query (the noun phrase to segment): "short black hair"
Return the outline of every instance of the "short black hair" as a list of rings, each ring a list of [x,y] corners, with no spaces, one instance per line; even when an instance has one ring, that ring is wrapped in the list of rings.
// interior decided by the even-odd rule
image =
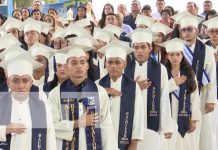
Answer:
[[[41,11],[38,9],[33,9],[31,13],[31,17],[33,14],[33,13],[38,12],[40,12],[41,15]]]
[[[151,8],[151,6],[149,5],[144,5],[141,11],[142,12],[146,10],[148,10],[152,11]]]
[[[169,14],[170,17],[171,15],[171,13],[169,9],[164,9],[161,11],[161,15],[165,12]]]
[[[51,12],[51,10],[54,11],[58,16],[58,14],[57,10],[53,8],[49,8],[48,10],[48,14],[50,10]]]

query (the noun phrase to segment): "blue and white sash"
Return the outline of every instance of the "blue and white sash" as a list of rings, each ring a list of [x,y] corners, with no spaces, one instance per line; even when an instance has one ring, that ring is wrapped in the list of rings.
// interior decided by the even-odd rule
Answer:
[[[184,49],[183,53],[186,59],[193,68],[193,62],[194,54],[188,46],[185,46]],[[201,81],[198,81],[198,85],[199,83],[201,87],[205,86],[206,85],[210,82],[210,80],[208,76],[208,74],[207,74],[205,69],[203,69],[203,72]],[[194,69],[194,70],[196,74],[196,76],[198,76],[197,74],[197,70]],[[196,68],[202,67],[204,66],[196,66]]]

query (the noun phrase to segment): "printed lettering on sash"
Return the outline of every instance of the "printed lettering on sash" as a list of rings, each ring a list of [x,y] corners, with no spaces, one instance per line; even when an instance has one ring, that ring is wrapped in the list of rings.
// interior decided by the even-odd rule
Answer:
[[[42,142],[41,138],[41,134],[39,132],[38,137],[38,150],[41,150],[42,145],[41,141]]]
[[[155,87],[153,87],[152,92],[152,109],[149,113],[148,115],[150,116],[157,117],[158,115],[155,105]]]
[[[188,113],[186,109],[186,105],[187,95],[187,90],[185,90],[184,96],[183,109],[179,112],[179,116],[182,117],[188,117]]]
[[[129,140],[127,136],[128,123],[129,113],[130,112],[126,112],[125,115],[125,127],[124,131],[125,129],[123,137],[121,139],[120,143],[123,144],[129,144]]]

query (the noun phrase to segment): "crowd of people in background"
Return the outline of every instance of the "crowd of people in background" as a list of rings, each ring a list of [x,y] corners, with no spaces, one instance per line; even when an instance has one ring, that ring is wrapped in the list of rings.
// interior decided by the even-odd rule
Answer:
[[[139,0],[132,0],[131,6],[121,3],[116,8],[110,3],[105,4],[102,10],[101,18],[98,20],[93,10],[91,1],[77,7],[76,16],[68,20],[61,19],[57,11],[50,7],[46,13],[42,12],[42,4],[40,0],[34,0],[31,8],[18,8],[13,10],[11,16],[0,15],[0,91],[8,94],[1,96],[13,100],[9,104],[0,99],[0,149],[13,150],[19,147],[23,150],[36,149],[38,143],[42,149],[61,150],[69,149],[82,150],[100,149],[111,150],[141,150],[146,149],[146,142],[145,131],[150,130],[160,136],[161,150],[218,150],[218,109],[217,105],[218,89],[217,85],[218,73],[218,15],[211,0],[205,0],[201,6],[192,1],[188,2],[182,11],[175,10],[173,6],[168,6],[164,0],[156,0],[156,10],[152,10],[149,4],[142,6]],[[13,94],[13,92],[40,92],[35,96],[44,103],[34,102],[30,95],[24,96]],[[47,125],[48,131],[27,129],[25,125],[30,125],[32,120],[32,129],[34,125]],[[34,113],[42,116],[37,123]],[[20,113],[24,120],[17,124],[20,120]],[[203,8],[203,12],[199,12],[199,6]],[[24,102],[27,98],[29,102],[28,106]],[[12,115],[4,115],[9,110]],[[25,115],[30,111],[32,115]],[[71,93],[64,95],[65,91]],[[35,143],[38,139],[42,142]],[[131,11],[127,12],[129,6]],[[16,101],[20,102],[21,106]]]

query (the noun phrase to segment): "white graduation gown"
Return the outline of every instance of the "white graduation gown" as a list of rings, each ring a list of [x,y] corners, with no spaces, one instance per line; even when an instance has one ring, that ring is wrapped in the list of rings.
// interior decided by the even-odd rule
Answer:
[[[198,150],[198,143],[197,138],[198,140],[196,133],[197,135],[196,130],[194,132],[190,133],[186,133],[186,134],[183,139],[182,137],[178,131],[177,132],[176,146],[176,150]],[[200,99],[198,89],[198,87],[191,95],[190,99],[191,103],[191,111],[192,113],[191,120],[196,120],[198,125],[201,117],[200,106]],[[171,104],[172,112],[172,117],[177,123],[178,118],[178,114],[179,102],[177,98],[172,94],[172,100]],[[169,80],[170,93],[171,92],[172,92],[179,89],[179,86],[177,86],[174,79],[173,78]],[[197,79],[196,82],[197,84]],[[180,74],[179,75],[180,77]]]
[[[105,67],[105,62],[106,58],[104,55],[101,59],[97,54],[97,59],[93,58],[93,61],[94,65],[98,66],[98,61],[99,63],[100,67],[99,65],[100,71],[100,79],[105,76],[108,72],[106,68]]]
[[[136,88],[135,103],[134,111],[133,124],[132,135],[132,139],[143,140],[144,126],[144,117],[143,102],[140,88],[139,88],[138,84],[136,84]],[[115,135],[117,143],[118,143],[119,126],[120,120],[120,110],[121,98],[120,96],[116,96],[114,97],[110,97],[111,103],[111,113],[114,130]],[[113,88],[119,91],[121,91],[122,76],[119,78],[118,78],[116,82],[113,82],[111,79],[111,88]]]
[[[161,63],[161,87],[160,104],[160,133],[173,132],[172,128],[171,117],[169,94],[169,92],[168,77],[166,69]],[[147,79],[147,69],[148,63],[147,61],[145,62],[140,66],[138,62],[136,61],[135,71],[134,78],[135,80],[138,76],[140,77],[140,81],[143,80]],[[147,128],[147,89],[143,89],[145,90],[142,90],[142,94],[144,105],[143,103],[144,109],[144,118],[145,116],[144,123],[144,127]]]
[[[29,105],[28,103],[29,99],[26,100],[22,102],[15,100],[12,96],[12,103],[11,122],[14,123],[19,123],[24,124],[27,129],[25,133],[21,134],[18,134],[12,133],[11,141],[11,145],[10,150],[31,150],[32,142],[32,125],[30,111]],[[46,149],[49,150],[56,150],[56,144],[55,133],[51,111],[47,104],[45,102],[46,113],[47,125],[48,129],[47,130],[47,134]],[[6,141],[6,126],[0,126],[0,141]],[[40,115],[39,117],[39,122],[40,120]]]
[[[55,129],[57,142],[57,149],[60,150],[62,149],[62,144],[63,140],[71,141],[74,133],[73,128],[74,125],[74,121],[64,120],[62,120],[61,112],[60,95],[60,85],[59,85],[53,89],[49,94],[49,98],[48,98],[52,111]],[[102,144],[103,150],[106,150],[117,149],[117,146],[113,132],[113,127],[111,119],[110,110],[110,105],[109,98],[105,90],[105,89],[100,86],[97,85],[98,90],[99,94],[100,106],[100,124],[101,128]],[[84,127],[80,127],[79,130],[79,149],[83,150],[87,150],[86,142],[85,129]],[[85,111],[82,104],[79,103],[79,118],[83,115]]]
[[[201,129],[200,130],[198,129],[200,133],[200,140],[199,144],[200,146],[200,150],[217,150],[216,141],[216,130],[215,115],[215,111],[211,112],[206,114],[205,111],[206,103],[217,103],[217,97],[216,82],[217,84],[216,77],[216,65],[213,50],[211,47],[207,46],[206,45],[204,68],[210,80],[210,82],[201,89],[200,94],[201,105],[200,105],[202,117],[201,118],[201,127],[197,127]],[[192,51],[193,52],[194,52],[195,44],[193,44],[190,48]]]

